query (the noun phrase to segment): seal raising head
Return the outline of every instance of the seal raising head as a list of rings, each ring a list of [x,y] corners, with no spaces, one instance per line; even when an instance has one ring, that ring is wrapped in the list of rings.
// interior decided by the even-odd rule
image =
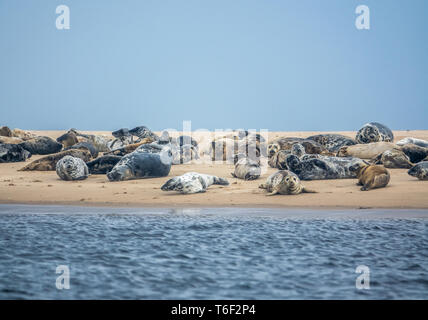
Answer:
[[[269,193],[268,195],[282,194],[283,195],[294,195],[302,193],[316,193],[316,192],[308,189],[303,186],[298,176],[292,172],[287,170],[280,170],[273,174],[268,177],[266,183],[259,186],[259,188],[266,189]]]

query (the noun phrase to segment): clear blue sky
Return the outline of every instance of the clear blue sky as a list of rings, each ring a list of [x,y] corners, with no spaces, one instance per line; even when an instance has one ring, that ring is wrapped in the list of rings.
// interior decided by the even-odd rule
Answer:
[[[27,129],[66,129],[73,127],[80,129],[109,130],[145,124],[154,129],[181,128],[183,120],[192,120],[192,129],[241,128],[279,130],[355,130],[368,121],[380,121],[394,129],[428,129],[428,0],[366,0],[150,0],[129,1],[89,0],[54,0],[32,1],[0,0],[0,124]],[[355,8],[362,3],[370,7],[372,29],[361,31],[355,28]],[[69,5],[71,29],[63,31],[55,29],[56,5]]]

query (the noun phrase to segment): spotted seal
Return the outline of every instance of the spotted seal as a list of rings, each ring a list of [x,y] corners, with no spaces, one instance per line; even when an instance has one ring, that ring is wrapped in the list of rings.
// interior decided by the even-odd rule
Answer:
[[[59,152],[62,148],[63,147],[61,143],[56,142],[56,141],[49,137],[44,136],[40,136],[35,138],[27,140],[19,144],[21,146],[32,154],[36,154],[45,155]]]
[[[189,172],[179,176],[178,176],[168,180],[161,188],[161,190],[166,191],[176,191],[183,194],[191,194],[205,192],[210,185],[229,185],[229,183],[226,179],[211,175],[196,173],[198,172]]]
[[[282,195],[294,195],[302,193],[316,193],[316,191],[310,190],[306,188],[302,185],[300,180],[298,176],[292,172],[287,170],[279,170],[268,177],[265,184],[261,184],[258,188],[266,189],[269,195],[281,194]]]
[[[295,173],[302,180],[312,180],[335,179],[356,178],[356,169],[366,164],[364,161],[358,158],[346,157],[320,156],[316,158],[307,158],[299,159],[297,156],[289,154],[286,159],[286,164],[289,170]]]
[[[356,169],[357,176],[358,180],[357,185],[361,185],[361,191],[366,191],[372,189],[385,187],[389,183],[390,179],[390,175],[388,171],[385,167],[378,165],[370,164],[372,165],[365,165]]]
[[[136,179],[159,177],[167,176],[170,171],[172,163],[172,155],[170,147],[158,145],[154,143],[147,145],[143,145],[136,149],[135,151],[124,156],[120,160],[107,175],[108,179],[111,181],[120,181]],[[147,147],[151,145],[150,149]]]
[[[59,177],[63,180],[69,181],[74,180],[82,180],[86,179],[89,175],[88,168],[86,164],[82,159],[71,156],[68,155],[59,160],[56,165],[56,172]]]
[[[339,134],[319,134],[317,135],[313,135],[306,138],[308,140],[312,140],[316,142],[327,149],[330,152],[337,152],[341,147],[355,145],[356,141],[355,140],[343,135]]]
[[[425,161],[420,162],[414,166],[409,171],[408,169],[408,174],[411,176],[416,177],[420,180],[428,180],[428,159]]]
[[[31,153],[18,144],[0,144],[0,163],[14,162],[18,162],[25,161],[29,158],[31,157]]]
[[[297,143],[303,145],[307,154],[329,154],[328,150],[323,146],[316,141],[304,138],[290,137],[281,137],[273,140],[267,147],[267,153],[269,157],[273,156],[277,152],[280,150],[290,150],[293,145]]]
[[[69,149],[71,150],[62,151],[58,153],[52,154],[46,156],[33,161],[19,170],[20,171],[52,171],[56,169],[56,165],[59,160],[66,156],[71,156],[75,158],[80,158],[85,162],[90,160],[91,156],[90,152],[87,150]]]
[[[85,163],[87,164],[90,175],[91,174],[106,174],[111,171],[116,164],[120,161],[122,157],[121,156],[111,155],[106,155],[99,157],[94,160]]]
[[[236,178],[247,180],[254,180],[259,178],[261,174],[261,169],[259,164],[255,161],[248,158],[241,158],[235,165],[235,167],[234,172],[230,174]]]
[[[386,168],[403,168],[408,169],[413,167],[413,165],[410,160],[408,156],[400,149],[398,148],[394,148],[396,149],[388,150],[378,155],[374,160],[375,164],[382,164]]]
[[[269,166],[273,168],[278,168],[276,169],[284,170],[288,169],[286,161],[287,156],[291,154],[295,155],[299,158],[306,154],[305,149],[300,143],[296,143],[292,145],[290,150],[280,150],[271,157],[268,161]]]
[[[356,135],[356,139],[357,143],[365,144],[365,143],[385,141],[388,142],[393,142],[394,136],[391,130],[386,126],[382,124],[375,122],[371,122],[366,124],[361,128],[359,130]]]
[[[159,140],[159,137],[147,127],[145,126],[139,126],[129,130],[129,132],[130,134],[136,136],[141,139],[143,139],[149,137],[150,137],[155,141]]]
[[[407,144],[413,144],[422,147],[428,148],[428,141],[411,137],[407,137],[407,138],[402,139],[395,144],[402,146],[403,146]]]

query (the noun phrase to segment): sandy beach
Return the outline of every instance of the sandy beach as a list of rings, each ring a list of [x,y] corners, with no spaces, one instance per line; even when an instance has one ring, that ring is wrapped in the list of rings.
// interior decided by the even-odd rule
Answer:
[[[304,185],[319,192],[315,194],[302,194],[294,196],[281,196],[267,197],[264,190],[258,188],[259,184],[265,181],[266,177],[277,170],[269,167],[259,180],[247,181],[233,178],[231,174],[234,168],[233,164],[215,163],[173,165],[169,177],[136,180],[120,182],[109,182],[105,175],[91,175],[87,180],[70,182],[60,180],[55,171],[17,171],[28,163],[43,156],[36,155],[24,162],[8,163],[0,164],[0,204],[41,204],[132,207],[224,207],[311,208],[428,208],[428,182],[418,180],[408,175],[406,169],[390,169],[391,181],[387,187],[366,192],[360,191],[355,179],[304,181]],[[206,193],[187,195],[161,191],[162,184],[173,176],[184,174],[190,171],[211,174],[227,178],[230,182],[230,186],[211,186]],[[428,130],[419,131],[394,131],[395,141],[408,136],[428,140]],[[304,137],[320,132],[269,132],[269,139],[279,136]],[[65,131],[31,131],[36,134],[49,136],[55,139]],[[336,132],[353,138],[356,132]],[[203,140],[201,132],[195,135],[197,140]],[[109,132],[87,132],[110,135]]]

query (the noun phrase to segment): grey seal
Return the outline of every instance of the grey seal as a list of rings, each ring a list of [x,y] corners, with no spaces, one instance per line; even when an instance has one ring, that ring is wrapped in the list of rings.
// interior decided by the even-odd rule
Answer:
[[[189,172],[179,176],[178,176],[168,180],[161,188],[161,190],[166,191],[176,191],[183,194],[191,194],[205,192],[209,186],[214,184],[219,185],[229,185],[229,183],[226,179],[211,175],[196,173],[198,172]]]
[[[111,155],[104,155],[94,160],[87,162],[88,169],[90,174],[106,174],[111,171],[116,164],[120,161],[122,157],[121,156]]]
[[[83,180],[87,178],[89,174],[88,168],[85,163],[82,159],[71,156],[65,156],[57,162],[56,167],[56,171],[58,176],[63,180],[69,181],[74,180]]]
[[[33,161],[18,171],[52,171],[56,169],[56,165],[59,160],[66,156],[72,156],[76,158],[79,158],[86,162],[90,160],[91,156],[90,152],[88,150],[70,149],[72,150],[62,151],[58,153],[48,155]]]
[[[316,142],[323,146],[330,152],[337,152],[341,147],[355,145],[356,141],[355,140],[343,135],[337,134],[317,134],[319,135],[315,135],[307,137],[306,139],[315,141]]]
[[[254,180],[259,178],[261,174],[261,169],[259,164],[255,161],[248,158],[242,158],[238,160],[238,161],[235,165],[235,169],[233,173],[231,173],[233,177],[246,180]]]
[[[402,139],[395,144],[402,146],[403,146],[407,144],[413,144],[422,147],[428,148],[428,141],[416,138],[411,137],[407,137],[407,138]]]
[[[414,166],[409,171],[408,169],[408,174],[411,176],[416,177],[420,180],[428,180],[428,161],[423,161],[421,162],[420,162]]]
[[[371,122],[366,124],[361,128],[359,130],[356,135],[356,139],[355,140],[359,143],[363,144],[373,142],[378,142],[382,141],[389,142],[393,142],[394,136],[391,130],[386,126],[377,122]]]
[[[0,163],[14,162],[18,162],[25,161],[30,157],[31,157],[31,153],[18,144],[0,144]]]
[[[63,146],[62,144],[57,142],[51,138],[49,137],[44,136],[40,136],[35,138],[27,140],[19,144],[21,146],[32,154],[34,154],[45,155],[60,152]]]
[[[258,188],[266,189],[269,195],[281,194],[282,195],[294,195],[302,193],[316,193],[316,191],[310,190],[306,188],[302,185],[300,180],[298,176],[292,172],[287,170],[279,170],[268,177],[265,184],[261,184]]]

